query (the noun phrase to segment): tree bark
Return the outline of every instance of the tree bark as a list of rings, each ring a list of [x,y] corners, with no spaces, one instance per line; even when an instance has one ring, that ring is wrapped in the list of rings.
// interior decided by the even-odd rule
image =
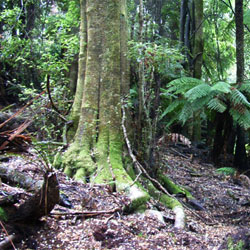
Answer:
[[[86,65],[87,47],[87,26],[86,5],[86,0],[80,0],[81,11],[80,13],[81,17],[80,28],[80,49],[78,63],[78,72],[77,83],[74,100],[70,117],[73,123],[69,130],[67,135],[69,140],[71,139],[72,140],[75,134],[78,124],[80,117],[81,109],[81,105],[82,101],[84,84],[85,76]]]
[[[237,77],[236,81],[239,86],[243,85],[244,77],[244,33],[243,12],[243,0],[236,0],[235,3],[235,13],[236,35],[236,59],[237,71],[236,73]],[[237,125],[236,134],[237,138],[236,145],[234,162],[234,166],[243,171],[249,169],[248,159],[247,158],[245,145],[246,143],[245,132],[243,128],[238,124]]]
[[[123,161],[122,157],[123,149],[123,140],[121,126],[121,96],[128,92],[128,63],[125,57],[126,50],[127,32],[124,32],[126,21],[126,0],[84,1],[82,0],[81,8],[86,8],[86,18],[87,22],[86,39],[87,43],[86,50],[87,55],[85,67],[79,68],[79,77],[78,82],[82,81],[82,88],[77,88],[77,95],[82,96],[81,109],[77,130],[73,142],[64,156],[65,172],[70,175],[85,182],[104,183],[109,183],[118,190],[122,190],[127,189],[130,194],[136,190],[136,195],[133,199],[139,204],[145,202],[149,197],[146,192],[142,191],[135,185],[132,186],[133,181],[123,167]],[[83,20],[84,15],[80,16]],[[81,50],[83,45],[81,42]]]
[[[126,140],[127,148],[129,149],[129,140],[126,132],[125,123],[125,112],[121,113],[122,108],[121,99],[128,91],[128,62],[125,55],[126,51],[127,32],[124,31],[126,24],[126,0],[105,0],[101,1],[97,0],[81,0],[81,8],[86,8],[86,39],[87,43],[86,48],[86,63],[81,65],[79,58],[79,76],[78,83],[81,83],[81,87],[77,89],[78,98],[75,98],[75,102],[81,100],[81,105],[74,103],[80,113],[78,114],[79,120],[77,124],[77,129],[73,141],[63,157],[63,164],[66,174],[84,182],[99,183],[109,183],[116,191],[125,191],[132,201],[129,210],[134,210],[140,208],[145,208],[145,204],[149,199],[151,194],[144,189],[138,180],[142,180],[142,174],[147,177],[146,189],[150,189],[154,193],[162,195],[162,201],[164,205],[172,209],[176,215],[176,227],[180,228],[184,228],[184,213],[182,205],[174,197],[170,196],[164,187],[150,176],[147,172],[137,161],[130,148],[129,155],[133,161],[134,167],[127,171],[124,167],[123,150],[123,135]],[[81,51],[85,45],[81,43]],[[80,18],[84,19],[83,13]]]

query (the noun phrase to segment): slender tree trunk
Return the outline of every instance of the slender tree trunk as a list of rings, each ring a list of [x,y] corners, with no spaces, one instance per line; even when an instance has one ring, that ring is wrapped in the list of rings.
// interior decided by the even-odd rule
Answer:
[[[141,135],[142,127],[143,108],[144,102],[143,104],[144,90],[144,63],[142,60],[139,64],[139,83],[138,87],[139,103],[138,123],[138,135],[140,135],[138,139],[138,141],[141,141],[142,139]],[[144,10],[143,0],[140,0],[139,9],[139,40],[142,44],[143,42],[143,8]]]
[[[237,77],[237,84],[241,85],[242,83],[243,85],[244,77],[244,33],[243,14],[243,0],[236,0],[235,3],[235,13],[236,33],[236,59],[237,73],[236,71]]]
[[[243,0],[236,0],[235,3],[235,12],[236,34],[236,49],[237,79],[237,83],[239,86],[243,84],[244,78],[244,34],[243,13]],[[238,124],[237,123],[236,135],[237,137],[235,153],[234,166],[240,169],[241,170],[246,170],[249,168],[248,163],[246,152],[245,143],[246,145],[245,138],[245,132],[243,128]]]
[[[188,0],[182,0],[181,4],[180,15],[180,40],[181,46],[184,46],[185,42],[185,30],[186,18],[188,10]]]
[[[202,75],[203,53],[204,42],[203,41],[203,0],[194,0],[194,4],[193,9],[195,20],[194,33],[195,31],[194,35],[193,58],[193,77],[200,79],[201,79]],[[201,121],[200,114],[199,112],[195,112],[193,116],[193,140],[197,142],[201,140]]]

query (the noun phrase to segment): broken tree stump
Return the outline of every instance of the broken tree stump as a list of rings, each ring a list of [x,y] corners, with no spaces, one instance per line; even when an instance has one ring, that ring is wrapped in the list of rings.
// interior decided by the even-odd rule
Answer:
[[[26,223],[33,222],[37,220],[43,216],[48,215],[50,212],[59,201],[59,184],[55,173],[53,172],[49,172],[44,174],[44,182],[42,186],[39,191],[34,194],[33,196],[28,199],[17,209],[16,214],[9,219],[12,222],[17,222],[21,221]]]

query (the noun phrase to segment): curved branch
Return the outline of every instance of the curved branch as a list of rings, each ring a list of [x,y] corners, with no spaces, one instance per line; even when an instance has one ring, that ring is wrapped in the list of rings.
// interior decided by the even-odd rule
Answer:
[[[60,118],[66,122],[68,122],[68,121],[59,110],[55,105],[52,98],[50,90],[50,75],[47,75],[47,80],[46,87],[49,99],[52,107],[56,112],[59,116]]]

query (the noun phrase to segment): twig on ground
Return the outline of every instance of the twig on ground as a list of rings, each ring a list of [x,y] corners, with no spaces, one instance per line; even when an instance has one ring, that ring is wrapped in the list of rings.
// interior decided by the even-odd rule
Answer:
[[[0,249],[4,249],[6,247],[10,244],[11,244],[14,250],[16,250],[15,246],[13,242],[14,238],[15,240],[15,235],[12,235],[10,236],[7,231],[2,222],[1,220],[0,223],[0,224],[3,229],[3,230],[7,236],[7,238],[0,242]]]
[[[122,209],[120,208],[115,208],[111,210],[92,211],[80,211],[64,212],[54,212],[50,213],[50,215],[61,216],[68,215],[89,216],[95,216],[103,214],[107,214],[114,213]]]

